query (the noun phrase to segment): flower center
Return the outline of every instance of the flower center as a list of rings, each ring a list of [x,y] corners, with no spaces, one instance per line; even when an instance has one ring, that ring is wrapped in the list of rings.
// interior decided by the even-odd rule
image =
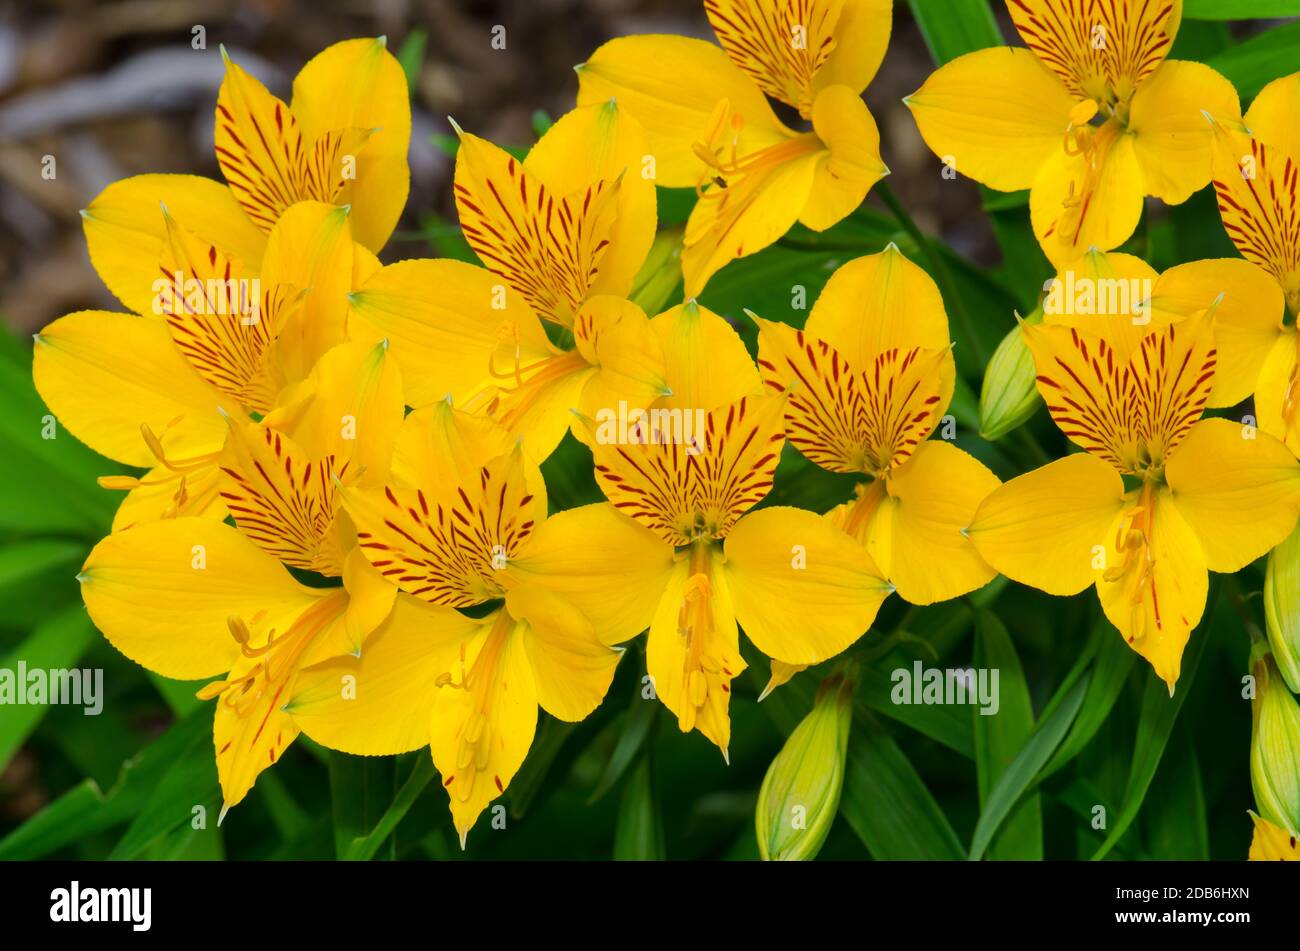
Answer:
[[[677,621],[678,633],[684,638],[685,648],[682,671],[684,691],[678,715],[680,729],[685,733],[693,729],[708,699],[711,678],[726,678],[718,684],[723,692],[730,692],[729,681],[734,675],[714,652],[715,630],[713,610],[714,582],[712,570],[713,544],[701,538],[691,545],[688,579],[685,584]]]

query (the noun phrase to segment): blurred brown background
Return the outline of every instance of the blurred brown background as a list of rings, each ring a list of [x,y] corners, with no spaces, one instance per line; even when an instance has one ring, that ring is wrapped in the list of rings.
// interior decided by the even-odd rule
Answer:
[[[429,137],[450,131],[446,116],[504,145],[532,142],[531,115],[540,108],[556,116],[572,106],[577,86],[572,68],[607,38],[630,33],[666,32],[712,38],[699,0],[68,0],[0,0],[0,317],[24,334],[69,311],[90,307],[118,308],[89,265],[77,212],[113,180],[144,172],[189,172],[221,178],[212,153],[213,108],[223,72],[219,44],[286,100],[292,75],[317,51],[344,38],[385,34],[394,53],[416,29],[429,37],[414,97],[411,197],[403,223],[383,257],[388,260],[433,254],[415,229],[421,212],[433,209],[450,216],[450,162]],[[928,53],[903,1],[898,0],[890,52],[865,97],[881,128],[892,183],[924,229],[941,231],[960,250],[982,261],[996,254],[973,185],[939,191],[939,164],[921,142],[901,97],[917,88],[932,67]],[[506,50],[491,48],[495,25],[506,27]],[[191,48],[196,26],[203,28],[206,49]],[[41,176],[53,156],[54,178]]]

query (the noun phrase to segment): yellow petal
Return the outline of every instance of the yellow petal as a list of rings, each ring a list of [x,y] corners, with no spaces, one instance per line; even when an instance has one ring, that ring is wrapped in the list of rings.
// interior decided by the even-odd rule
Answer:
[[[1234,572],[1260,557],[1289,535],[1300,515],[1300,463],[1280,441],[1251,427],[1223,419],[1205,419],[1194,425],[1176,453],[1167,461],[1166,476],[1172,498],[1180,514],[1195,533],[1210,571]]]
[[[105,284],[126,307],[139,314],[150,314],[157,293],[158,257],[166,233],[162,207],[192,232],[242,262],[252,277],[258,273],[267,236],[248,219],[226,185],[200,176],[152,174],[135,176],[114,183],[102,191],[81,214],[91,261]]]
[[[1142,168],[1135,154],[1133,137],[1123,132],[1114,119],[1099,127],[1086,126],[1078,131],[1086,142],[1070,146],[1076,154],[1070,154],[1061,146],[1049,156],[1033,182],[1030,199],[1032,227],[1048,259],[1059,266],[1094,247],[1108,251],[1131,237],[1142,212],[1145,187]]]
[[[737,618],[749,639],[765,654],[791,664],[815,664],[837,655],[866,632],[893,587],[880,576],[874,563],[859,544],[823,518],[805,510],[781,506],[765,508],[743,517],[726,539],[724,571]]]
[[[1035,361],[1038,388],[1055,422],[1073,442],[1123,471],[1139,474],[1154,464],[1157,468],[1175,449],[1204,409],[1213,383],[1216,365],[1212,317],[1198,316],[1148,332],[1126,362],[1106,340],[1068,327],[1024,324],[1022,328]]]
[[[847,86],[833,85],[825,88],[818,94],[813,106],[812,120],[815,132],[827,149],[818,165],[809,198],[799,217],[800,222],[816,231],[825,230],[841,220],[859,206],[872,186],[889,173],[880,156],[880,138],[876,123],[859,95]]]
[[[573,604],[590,620],[600,638],[608,644],[622,643],[646,629],[674,568],[673,548],[648,529],[616,512],[611,504],[593,504],[559,512],[542,523],[516,558],[510,562],[510,576],[519,578],[522,582],[544,586]]]
[[[1054,0],[1016,0],[1007,4],[1013,23],[1030,50],[1078,97],[1101,100],[1127,100],[1133,90],[1158,68],[1171,47],[1181,20],[1181,0],[1156,5],[1142,0],[1124,0],[1096,6],[1061,4]]]
[[[1255,407],[1259,426],[1262,431],[1284,441],[1293,453],[1300,454],[1300,418],[1296,411],[1300,398],[1300,385],[1298,385],[1297,338],[1294,328],[1288,328],[1278,338],[1265,359],[1256,384]]]
[[[934,70],[920,89],[905,99],[926,143],[940,160],[958,173],[1004,192],[1032,187],[1040,168],[1061,149],[1076,99],[1029,50],[999,46],[966,54]]]
[[[225,424],[218,411],[222,397],[198,376],[175,348],[166,323],[159,319],[85,310],[61,318],[41,330],[34,347],[33,378],[43,400],[72,434],[99,453],[130,465],[145,467],[158,462],[140,432],[147,425],[160,439],[170,459],[212,452],[224,441]]]
[[[961,450],[941,440],[930,439],[922,443],[910,460],[892,471],[884,483],[888,496],[882,503],[879,515],[872,521],[872,530],[889,532],[889,558],[886,576],[896,587],[901,598],[913,604],[928,604],[957,597],[983,586],[994,578],[997,573],[981,558],[966,533],[980,505],[1001,483],[983,464]]]
[[[1257,94],[1245,116],[1245,124],[1255,136],[1300,163],[1300,75],[1300,71],[1271,81]]]
[[[384,267],[348,298],[351,306],[349,331],[354,338],[374,343],[387,339],[400,367],[409,405],[420,407],[450,395],[458,406],[489,383],[493,356],[500,353],[499,366],[504,373],[516,357],[525,366],[554,354],[542,327],[520,294],[508,291],[502,280],[487,270],[453,260],[408,260]]]
[[[684,410],[711,410],[757,392],[762,386],[754,362],[739,335],[723,318],[690,300],[653,318],[651,324],[659,339],[665,360],[665,377],[672,394],[661,399],[658,405]]]
[[[538,177],[555,196],[580,193],[597,181],[618,182],[614,219],[608,237],[609,245],[600,257],[588,294],[627,295],[649,252],[656,231],[656,200],[654,171],[647,162],[652,160],[641,125],[614,101],[573,109],[554,123],[528,153],[523,166]]]
[[[806,332],[827,342],[856,367],[867,367],[882,352],[892,348],[917,347],[936,350],[948,347],[951,341],[946,314],[938,289],[927,273],[909,260],[892,243],[881,252],[852,260],[835,271],[812,308],[805,327]]]
[[[239,804],[251,789],[261,772],[274,765],[299,734],[298,727],[282,707],[287,700],[287,692],[269,691],[241,699],[243,705],[237,708],[222,698],[217,699],[214,717],[213,734],[218,779],[222,792],[224,809]],[[232,679],[249,676],[258,661],[241,657],[229,674]]]
[[[490,460],[509,451],[513,443],[511,435],[496,421],[455,408],[448,400],[441,400],[407,414],[397,434],[393,456],[392,471],[396,483],[408,488],[449,484],[467,484],[473,475]]]
[[[743,115],[743,126],[738,132],[737,151],[744,155],[782,141],[790,134],[777,119],[759,87],[729,60],[721,48],[705,41],[677,36],[643,35],[614,39],[601,46],[577,70],[579,79],[578,106],[586,106],[614,100],[644,127],[650,154],[655,155],[658,185],[671,188],[695,186],[706,173],[706,166],[695,153],[694,145],[706,140],[716,105],[726,99],[733,114]]]
[[[526,647],[527,629],[502,610],[482,621],[475,639],[462,649],[461,675],[457,683],[437,690],[431,720],[431,753],[449,797],[454,824],[462,842],[487,804],[503,793],[532,745],[537,719],[537,695],[530,661]]]
[[[682,733],[697,729],[726,754],[730,740],[729,704],[732,680],[747,668],[740,654],[736,618],[720,549],[711,545],[699,545],[677,564],[655,612],[647,642],[647,667],[656,695],[674,715]]]
[[[275,357],[279,364],[278,370],[286,383],[302,380],[325,353],[346,340],[347,296],[352,289],[354,247],[348,209],[304,200],[285,211],[271,230],[263,261],[262,278],[269,285],[285,284],[307,290],[301,306],[290,315],[276,340]]]
[[[864,368],[856,367],[826,342],[785,325],[754,318],[760,327],[759,363],[765,385],[772,391],[786,394],[785,431],[791,444],[816,464],[831,471],[879,474],[904,463],[923,439],[935,428],[951,396],[956,370],[949,350],[889,349],[879,354]]]
[[[343,655],[358,656],[369,637],[386,619],[392,611],[398,592],[396,588],[370,564],[361,550],[349,540],[349,549],[344,560],[342,575],[343,586],[349,598],[345,612],[319,634],[299,661],[301,667]]]
[[[1253,391],[1264,361],[1281,333],[1284,301],[1281,289],[1269,275],[1250,262],[1238,259],[1220,259],[1191,262],[1173,267],[1160,276],[1153,289],[1152,312],[1157,319],[1166,314],[1188,317],[1213,307],[1218,366],[1208,404],[1211,408],[1232,406],[1246,399]]]
[[[1257,138],[1248,138],[1216,122],[1213,181],[1225,230],[1244,258],[1271,274],[1282,289],[1291,312],[1300,311],[1300,224],[1297,220],[1297,160]]]
[[[1249,861],[1300,861],[1300,847],[1297,843],[1296,835],[1252,813],[1254,824],[1254,831],[1249,852]]]
[[[1062,266],[1043,299],[1044,323],[1073,327],[1092,335],[1105,338],[1119,359],[1126,361],[1149,331],[1179,317],[1154,307],[1151,300],[1158,277],[1154,269],[1139,258],[1127,254],[1101,251],[1093,248],[1078,259]],[[1204,311],[1213,301],[1216,294],[1212,294],[1201,303],[1200,310]]]
[[[598,296],[588,300],[579,312],[574,330],[576,347],[590,363],[597,368],[583,388],[577,409],[587,418],[617,417],[620,405],[633,409],[648,409],[667,390],[665,363],[659,340],[644,312],[630,301],[610,296]]]
[[[397,434],[404,417],[403,387],[396,360],[385,345],[354,342],[339,345],[328,351],[313,368],[310,376],[293,394],[293,402],[267,416],[266,423],[295,439],[310,460],[334,458],[333,473],[350,485],[376,486],[386,483]]]
[[[814,93],[833,85],[843,85],[858,93],[865,89],[875,75],[885,54],[891,33],[893,0],[844,0],[834,32],[834,44],[829,54],[814,76],[812,86]]]
[[[1116,516],[1110,530],[1105,533],[1107,571],[1098,573],[1096,586],[1104,613],[1132,648],[1148,660],[1159,677],[1173,690],[1179,675],[1183,650],[1204,610],[1208,587],[1206,564],[1197,536],[1182,516],[1167,490],[1162,489],[1131,498],[1144,510],[1136,515],[1126,511]],[[1134,547],[1119,552],[1115,545],[1123,537]]]
[[[282,567],[231,526],[205,518],[179,518],[137,525],[104,538],[91,552],[80,575],[82,595],[92,619],[113,645],[137,663],[165,676],[188,681],[228,671],[241,653],[228,628],[229,617],[242,617],[258,638],[269,630],[284,631],[297,616],[329,592],[301,587]]]
[[[355,153],[355,177],[346,179],[334,201],[352,206],[352,226],[355,240],[376,253],[385,245],[406,203],[409,184],[408,155],[411,123],[408,88],[404,72],[394,56],[387,51],[384,39],[361,38],[335,43],[308,61],[293,82],[292,109],[306,138],[315,140],[332,131],[361,128],[370,134],[363,147]]]
[[[300,674],[286,710],[307,736],[330,748],[357,755],[393,755],[428,745],[432,712],[441,677],[458,668],[459,648],[478,631],[479,623],[450,608],[428,604],[408,595],[399,594],[388,617],[367,639],[359,657],[342,656],[310,666]]]
[[[565,599],[541,586],[526,584],[512,587],[506,594],[507,611],[527,625],[522,632],[524,645],[532,670],[537,701],[547,712],[561,720],[576,722],[582,720],[599,706],[609,687],[622,652],[603,643],[584,614]]]
[[[784,438],[781,397],[749,397],[707,413],[704,432],[685,445],[670,441],[639,441],[626,445],[599,443],[593,448],[597,483],[616,509],[638,521],[672,545],[684,545],[696,538],[722,538],[742,515],[769,493]]]
[[[1197,62],[1166,61],[1138,88],[1132,100],[1128,127],[1133,137],[1133,146],[1147,194],[1153,195],[1170,204],[1180,204],[1211,181],[1213,132],[1203,113],[1226,119],[1240,116],[1240,107],[1236,92],[1231,83],[1210,67]]]
[[[981,504],[967,533],[979,554],[993,568],[1012,579],[1055,595],[1074,595],[1094,581],[1105,535],[1123,506],[1124,484],[1115,469],[1088,454],[1076,453],[1011,480],[992,492]]]

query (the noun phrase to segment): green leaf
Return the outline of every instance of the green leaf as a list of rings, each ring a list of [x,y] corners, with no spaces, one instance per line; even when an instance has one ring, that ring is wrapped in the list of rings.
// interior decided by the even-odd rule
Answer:
[[[374,857],[383,843],[390,837],[400,821],[404,818],[418,797],[432,780],[435,773],[431,756],[424,750],[416,752],[414,766],[398,793],[380,819],[366,837],[353,840],[342,857],[351,861],[367,861]]]
[[[977,670],[998,670],[999,706],[995,713],[986,715],[980,706],[972,705],[979,800],[981,808],[985,806],[996,783],[1033,732],[1034,717],[1029,690],[1015,646],[1002,622],[988,611],[978,611],[975,616],[976,633],[974,663]],[[1043,855],[1042,816],[1040,798],[1031,792],[1016,806],[993,839],[989,849],[990,859],[1041,859]]]
[[[1244,101],[1249,103],[1265,85],[1273,80],[1294,72],[1296,68],[1296,52],[1300,47],[1300,22],[1293,22],[1275,28],[1251,38],[1210,59],[1208,64],[1231,81]]]
[[[542,788],[565,743],[577,728],[577,724],[558,720],[549,716],[541,716],[539,720],[535,737],[524,763],[511,781],[509,789],[510,816],[517,819],[523,817]]]
[[[127,830],[108,857],[109,860],[129,860],[139,857],[146,849],[182,827],[194,832],[195,809],[202,809],[203,827],[210,825],[216,828],[221,799],[212,747],[208,742],[196,742],[189,747],[180,758],[173,762],[154,789],[143,809],[136,813]]]
[[[1187,19],[1204,20],[1238,20],[1276,18],[1295,16],[1300,16],[1300,0],[1184,0],[1183,17]]]
[[[987,0],[908,0],[913,16],[937,65],[941,65],[964,54],[992,46],[1002,45],[1004,41],[991,8]]]
[[[78,604],[67,608],[40,626],[7,657],[0,668],[13,677],[15,691],[25,696],[26,683],[17,682],[20,662],[24,664],[27,672],[39,671],[49,681],[48,672],[72,668],[95,639],[96,632],[82,606]],[[51,708],[49,702],[32,705],[6,704],[0,722],[0,772]],[[77,691],[81,691],[84,678],[80,670],[71,670],[78,682]],[[46,682],[47,693],[57,684]],[[101,705],[106,699],[101,695],[96,699]],[[80,698],[84,703],[87,699],[84,695]]]
[[[948,820],[912,764],[896,743],[872,717],[859,715],[855,711],[839,811],[876,860],[954,860],[962,858],[961,845]]]
[[[194,714],[174,726],[135,757],[123,764],[117,780],[106,794],[94,780],[84,780],[0,841],[0,861],[37,859],[47,856],[66,846],[125,822],[143,809],[176,762],[183,760],[198,744],[211,755],[212,704],[206,704]]]
[[[613,857],[618,860],[656,861],[665,857],[662,822],[655,793],[651,758],[647,751],[639,759],[624,787],[615,826]]]
[[[408,90],[413,96],[424,63],[428,36],[426,31],[420,28],[415,28],[407,35],[397,53],[396,58],[404,71],[408,85]]]
[[[1184,651],[1178,689],[1171,698],[1165,683],[1148,670],[1144,671],[1146,679],[1133,756],[1122,807],[1110,828],[1107,837],[1091,859],[1103,859],[1125,833],[1138,814],[1165,750],[1175,723],[1192,685],[1209,637],[1211,612],[1217,599],[1218,583],[1212,582],[1210,596],[1203,622],[1192,635]]]
[[[1160,804],[1159,808],[1149,810],[1145,818],[1147,833],[1148,852],[1164,860],[1189,861],[1205,861],[1209,860],[1208,821],[1206,802],[1196,750],[1191,740],[1192,732],[1184,725],[1174,732],[1169,749],[1152,784],[1152,800]]]
[[[587,801],[588,806],[594,804],[616,785],[644,747],[656,720],[660,704],[654,699],[642,699],[639,684],[633,694],[632,702],[624,718],[621,731],[600,780]]]
[[[337,858],[344,859],[355,840],[365,838],[378,823],[393,797],[394,787],[394,762],[389,758],[355,756],[332,750],[329,761],[329,770],[335,851]]]
[[[1043,766],[1061,741],[1078,711],[1085,695],[1090,676],[1085,672],[1073,685],[1051,714],[1044,717],[990,792],[974,830],[969,857],[973,862],[981,859],[1002,823],[1025,792],[1031,787]]]

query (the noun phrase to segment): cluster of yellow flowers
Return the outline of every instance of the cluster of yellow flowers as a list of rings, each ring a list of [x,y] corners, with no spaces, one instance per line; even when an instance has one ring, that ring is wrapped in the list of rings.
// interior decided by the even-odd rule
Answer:
[[[867,631],[888,594],[922,605],[965,595],[1001,575],[1057,595],[1095,585],[1106,616],[1173,691],[1184,647],[1205,610],[1208,571],[1234,572],[1289,538],[1300,515],[1297,332],[1283,320],[1300,306],[1300,74],[1269,85],[1243,118],[1234,88],[1206,65],[1168,60],[1181,3],[1009,1],[1007,7],[1028,48],[984,49],[941,67],[907,102],[927,143],[948,166],[997,190],[1029,189],[1034,231],[1068,287],[1150,286],[1121,306],[1113,294],[1050,300],[1008,338],[1019,372],[984,388],[987,407],[1018,385],[1039,392],[1060,429],[1083,450],[1005,483],[936,433],[957,378],[944,304],[933,280],[892,246],[838,268],[800,329],[757,317],[757,361],[730,324],[695,301],[719,268],[772,244],[798,222],[820,232],[847,217],[885,174],[876,125],[861,98],[889,42],[892,0],[704,0],[720,45],[676,36],[632,36],[605,43],[579,69],[578,101],[522,159],[460,128],[453,189],[464,236],[482,262],[377,259],[407,200],[410,117],[405,76],[381,40],[346,40],[308,62],[285,104],[229,59],[216,106],[215,153],[227,184],[188,175],[141,175],[110,186],[83,213],[91,261],[130,313],[80,312],[56,320],[36,337],[34,376],[41,395],[70,432],[104,455],[147,472],[102,481],[128,494],[78,578],[93,621],[125,655],[168,678],[214,678],[216,766],[229,809],[302,731],[330,749],[379,756],[430,746],[461,840],[524,762],[541,709],[580,721],[602,702],[626,642],[646,630],[649,677],[683,731],[698,729],[727,755],[731,683],[744,669],[738,630],[772,661],[772,687],[848,648]],[[1157,276],[1142,260],[1111,251],[1132,235],[1147,195],[1178,203],[1212,181],[1241,260],[1196,262]],[[656,245],[656,186],[695,188],[698,198],[679,245],[685,302],[650,317],[631,299]],[[762,506],[786,441],[820,468],[862,477],[855,495],[828,513]],[[568,433],[589,447],[605,502],[553,513],[539,467]],[[1279,594],[1274,647],[1290,688],[1300,687],[1296,611]],[[1295,817],[1264,804],[1257,849],[1295,853]],[[1232,407],[1254,394],[1259,420],[1200,419],[1205,407]],[[1296,588],[1297,542],[1269,584]],[[788,128],[770,100],[807,127]]]

